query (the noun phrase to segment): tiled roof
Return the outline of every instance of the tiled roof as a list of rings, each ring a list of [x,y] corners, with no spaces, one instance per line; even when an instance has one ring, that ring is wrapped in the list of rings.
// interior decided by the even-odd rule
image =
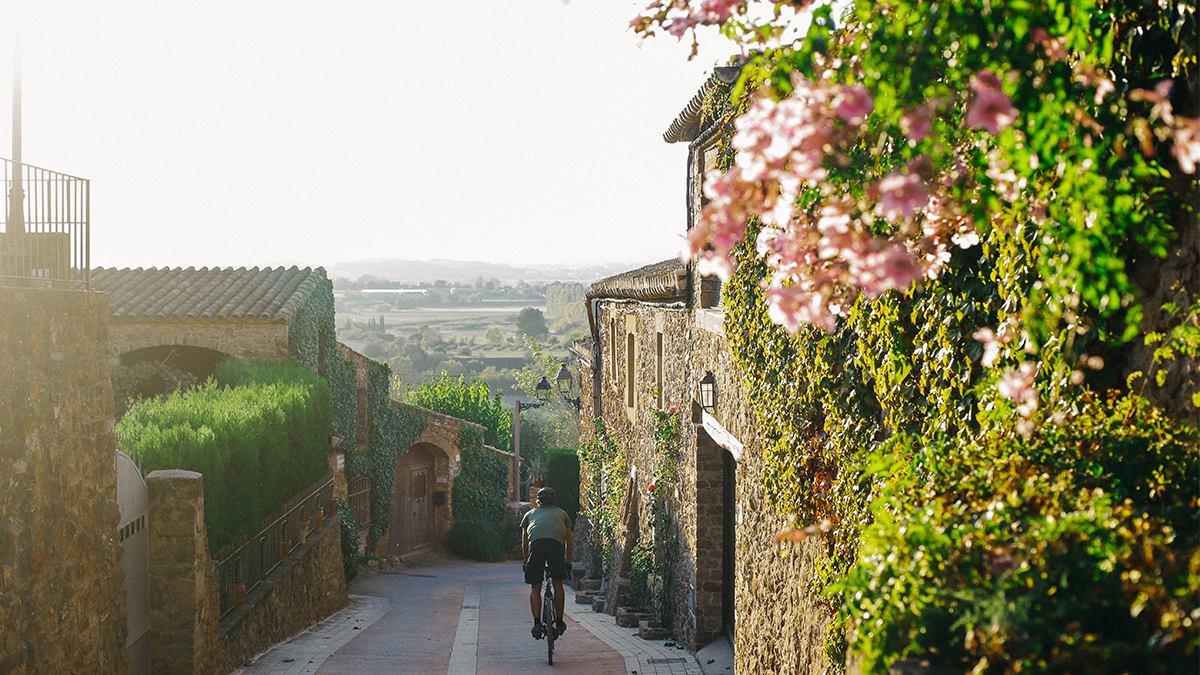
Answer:
[[[180,320],[185,319],[224,320],[235,319],[290,320],[308,295],[325,276],[324,268],[292,268],[165,268],[133,269],[99,268],[92,270],[91,290],[109,293],[109,311],[114,319],[129,321]]]
[[[664,140],[669,143],[673,143],[681,141],[690,142],[696,139],[702,131],[700,124],[704,105],[711,93],[719,88],[727,87],[737,81],[740,76],[742,66],[715,67],[713,74],[701,87],[697,93],[672,123],[663,136]]]
[[[686,290],[687,266],[677,258],[674,258],[600,280],[592,285],[586,295],[587,299],[602,298],[656,300],[684,299]]]

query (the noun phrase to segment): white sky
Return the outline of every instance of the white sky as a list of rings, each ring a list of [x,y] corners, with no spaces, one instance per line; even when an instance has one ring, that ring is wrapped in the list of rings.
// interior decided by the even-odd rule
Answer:
[[[0,139],[7,139],[12,119],[7,86],[18,32],[22,53],[23,159],[29,164],[91,179],[92,266],[325,265],[362,258],[449,259],[512,263],[654,261],[676,254],[684,226],[686,145],[663,143],[662,134],[729,50],[712,37],[703,46],[719,49],[687,62],[688,45],[663,36],[640,47],[627,26],[640,4],[621,0],[520,0],[329,2],[59,2],[45,1],[0,5]]]

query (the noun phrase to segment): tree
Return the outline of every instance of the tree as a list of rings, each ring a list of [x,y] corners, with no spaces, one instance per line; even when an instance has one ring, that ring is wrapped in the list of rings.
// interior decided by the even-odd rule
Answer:
[[[490,326],[485,332],[484,337],[487,344],[500,344],[504,341],[502,332],[498,326]]]
[[[516,329],[518,334],[536,338],[544,338],[548,335],[548,331],[543,313],[539,309],[526,307],[522,309],[518,314],[515,321]]]
[[[444,372],[438,378],[426,380],[416,388],[408,392],[404,399],[407,403],[472,422],[485,427],[484,443],[507,451],[511,444],[511,411],[504,405],[502,392],[497,391],[493,396],[485,380],[474,378],[467,379],[462,376],[453,377]]]

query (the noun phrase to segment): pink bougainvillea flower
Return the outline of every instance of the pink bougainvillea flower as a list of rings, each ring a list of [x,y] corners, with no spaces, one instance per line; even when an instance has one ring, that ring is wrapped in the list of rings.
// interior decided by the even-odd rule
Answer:
[[[826,298],[820,293],[807,288],[800,284],[788,286],[770,285],[765,293],[768,306],[768,315],[771,320],[793,334],[798,332],[805,325],[816,325],[831,333],[836,330],[836,317],[826,302]]]
[[[656,489],[657,488],[656,484],[652,483],[646,488],[649,493],[653,493]]]
[[[1182,171],[1189,174],[1195,173],[1197,166],[1200,162],[1200,119],[1188,118],[1178,118],[1179,123],[1174,130],[1172,154],[1176,157]]]
[[[833,100],[832,105],[834,112],[844,121],[850,124],[861,124],[873,110],[874,106],[873,99],[865,88],[861,86],[842,87]]]
[[[975,340],[984,344],[984,353],[980,363],[985,367],[991,367],[999,357],[999,350],[1001,343],[991,328],[984,327],[976,331],[972,336]]]
[[[674,414],[678,412],[678,410],[677,406],[673,405],[668,408],[667,413],[670,414]]]
[[[977,93],[967,112],[966,121],[968,127],[987,130],[991,135],[997,135],[1005,128],[1012,125],[1017,116],[1017,112],[1010,98],[998,89],[985,89]]]
[[[1033,362],[1025,361],[1015,370],[1011,368],[1005,369],[997,386],[999,395],[1018,403],[1018,410],[1023,417],[1027,417],[1037,408],[1038,390],[1033,386],[1038,370],[1038,365]]]
[[[901,117],[900,124],[908,139],[913,142],[918,142],[928,135],[939,101],[931,101],[918,107],[908,111]]]
[[[922,180],[915,174],[902,174],[894,172],[881,179],[872,190],[880,195],[876,211],[878,215],[893,223],[900,218],[908,219],[929,203],[929,196]]]

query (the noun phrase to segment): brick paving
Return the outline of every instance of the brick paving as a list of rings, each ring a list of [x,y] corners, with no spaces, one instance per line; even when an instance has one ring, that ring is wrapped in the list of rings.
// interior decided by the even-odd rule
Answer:
[[[391,602],[385,598],[351,594],[349,607],[295,637],[260,654],[234,673],[244,675],[302,675],[315,673],[332,654],[378,620],[391,609]],[[566,608],[567,616],[598,639],[620,654],[625,661],[626,675],[704,675],[694,655],[685,650],[667,646],[667,640],[642,640],[634,629],[617,626],[613,616],[594,612],[589,606],[573,604],[569,596]],[[456,639],[456,648],[451,655],[451,672],[469,672],[470,666],[463,659],[474,661],[474,653],[466,654]],[[464,621],[477,621],[478,603],[464,602]]]
[[[328,657],[374,623],[391,609],[391,602],[386,598],[358,595],[351,595],[347,608],[289,640],[279,644],[260,654],[234,673],[246,675],[299,675],[315,673]]]

